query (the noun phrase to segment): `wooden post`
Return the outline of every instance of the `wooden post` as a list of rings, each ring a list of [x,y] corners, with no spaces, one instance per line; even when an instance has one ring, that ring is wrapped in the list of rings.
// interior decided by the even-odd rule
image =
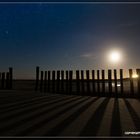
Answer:
[[[104,97],[105,95],[105,70],[102,70],[102,93]]]
[[[9,81],[9,72],[7,72],[6,75],[6,89],[9,89],[10,88]]]
[[[80,91],[80,81],[79,70],[76,70],[76,87],[77,91],[76,91],[79,95]]]
[[[2,76],[2,85],[1,86],[3,90],[5,87],[5,73],[3,71]]]
[[[87,86],[87,95],[90,95],[90,87],[89,74],[89,70],[86,70],[86,74]]]
[[[60,71],[57,71],[57,91],[59,94],[60,90]]]
[[[112,72],[109,68],[108,73],[108,82],[109,94],[111,97],[112,93]]]
[[[72,85],[73,75],[73,71],[69,71],[69,92],[71,95],[72,91]]]
[[[64,93],[64,71],[62,69],[61,74],[61,92]]]
[[[9,89],[11,89],[13,88],[13,68],[11,66],[9,69],[9,84],[10,82],[9,86],[10,84]]]
[[[82,93],[83,95],[85,91],[84,80],[84,72],[85,71],[81,70],[81,85]]]
[[[47,81],[47,91],[50,92],[51,91],[50,86],[51,77],[51,73],[52,72],[48,71],[48,75],[46,76],[48,76]]]
[[[136,69],[136,71],[138,76],[137,81],[137,90],[140,97],[140,69]]]
[[[54,94],[55,90],[55,71],[53,69],[52,74],[52,91]]]
[[[36,67],[36,80],[35,89],[37,92],[39,85],[39,67]],[[10,77],[11,77],[10,69],[9,68]],[[10,84],[11,86],[11,81]],[[10,78],[10,79],[11,79],[12,78]]]
[[[43,92],[43,71],[41,71],[41,75],[40,84],[40,91]]]
[[[132,74],[133,76],[133,70],[131,69],[129,69],[129,73],[130,83],[130,94],[132,94],[134,93],[134,86],[133,79]],[[132,96],[133,96],[134,95],[132,95]]]
[[[47,71],[45,71],[44,82],[44,92],[48,91],[47,90]]]
[[[120,69],[120,81],[121,91],[121,95],[122,95],[124,91],[123,80],[123,69]]]
[[[64,93],[64,72],[65,71],[61,70],[61,77],[60,82],[61,80],[60,84],[61,82],[61,93]]]
[[[118,91],[117,86],[117,71],[118,70],[114,69],[114,78],[115,90],[115,95],[117,96]]]
[[[96,95],[95,84],[95,70],[92,70],[92,83],[93,95]]]
[[[97,93],[100,97],[100,72],[101,71],[97,70]]]
[[[66,94],[70,93],[69,92],[69,75],[67,70],[66,72]]]
[[[0,90],[2,87],[1,88],[2,83],[2,73],[0,71]]]

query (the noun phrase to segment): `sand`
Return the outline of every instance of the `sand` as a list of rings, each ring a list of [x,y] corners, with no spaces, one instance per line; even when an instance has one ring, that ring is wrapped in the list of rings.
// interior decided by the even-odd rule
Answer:
[[[77,138],[84,137],[123,137],[139,137],[138,132],[140,132],[140,103],[139,99],[123,98],[118,98],[96,97],[87,96],[69,95],[65,95],[53,93],[45,93],[35,92],[33,89],[33,82],[29,81],[24,83],[19,81],[18,82],[20,86],[11,90],[0,90],[0,136],[3,137],[21,136],[22,137],[54,137],[52,136],[61,137],[73,137]],[[137,134],[133,135],[127,132],[137,132]]]

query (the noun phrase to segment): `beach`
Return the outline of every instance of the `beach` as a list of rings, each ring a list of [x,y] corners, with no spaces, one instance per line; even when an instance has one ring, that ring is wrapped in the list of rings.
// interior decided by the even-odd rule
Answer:
[[[51,93],[47,93],[36,91],[32,89],[31,85],[35,85],[31,81],[25,82],[26,84],[21,83],[18,81],[22,86],[22,87],[16,89],[10,90],[6,90],[0,91],[0,136],[3,137],[9,136],[18,137],[18,136],[25,137],[51,137],[55,136],[60,137],[106,137],[122,136],[127,137],[138,137],[139,133],[135,134],[127,133],[130,132],[140,132],[140,100],[135,98],[118,98],[100,97],[96,97],[75,95],[71,95]],[[27,85],[30,87],[26,88],[23,86]]]

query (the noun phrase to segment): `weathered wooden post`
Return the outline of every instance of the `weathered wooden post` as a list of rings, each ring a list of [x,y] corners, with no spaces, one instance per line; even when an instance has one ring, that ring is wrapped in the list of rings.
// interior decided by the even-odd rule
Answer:
[[[7,72],[6,75],[6,89],[9,89],[10,88],[9,81],[9,72]]]
[[[66,94],[70,93],[69,92],[69,78],[68,69],[66,72]]]
[[[43,71],[41,71],[40,84],[40,91],[43,92]]]
[[[64,93],[64,72],[65,71],[61,70],[61,92]]]
[[[87,86],[87,95],[90,95],[90,87],[89,74],[89,70],[86,70],[86,74]]]
[[[5,87],[5,73],[3,71],[2,76],[2,86],[1,86],[3,90]]]
[[[104,97],[105,95],[105,70],[102,70],[102,93]]]
[[[51,87],[50,89],[51,82],[50,84],[51,78],[51,73],[52,72],[48,71],[48,75],[46,76],[48,76],[47,81],[47,91],[50,92],[51,92]]]
[[[35,90],[37,91],[39,87],[39,67],[37,65],[36,70],[36,79]],[[9,68],[10,78],[11,80],[11,73]],[[11,86],[11,81],[10,84]]]
[[[79,70],[76,70],[76,91],[78,95],[80,92],[80,81]]]
[[[118,70],[114,69],[114,78],[115,90],[115,94],[117,98],[118,89],[117,88],[117,71]]]
[[[96,95],[95,84],[95,70],[92,70],[92,88],[93,96]]]
[[[109,94],[111,97],[112,93],[112,72],[109,68],[108,73],[108,82]]]
[[[1,83],[2,79],[2,73],[0,71],[0,90],[2,88],[1,85],[2,81]]]
[[[83,95],[85,91],[84,82],[84,72],[85,71],[81,70],[81,87],[82,93]]]
[[[124,91],[123,80],[123,69],[120,69],[120,82],[121,90],[121,94],[122,96]]]
[[[47,71],[45,71],[44,82],[44,92],[48,91],[47,90]]]
[[[100,97],[100,72],[101,71],[97,70],[97,93]]]
[[[136,71],[138,76],[137,81],[137,90],[140,97],[140,69],[136,69]]]
[[[132,74],[133,76],[133,70],[131,69],[129,69],[129,73],[130,83],[130,95],[132,95],[133,97],[134,91],[134,86],[133,79]]]
[[[71,95],[72,91],[72,87],[73,75],[73,71],[71,71],[73,70],[69,71],[69,92]]]
[[[52,74],[52,91],[54,94],[55,90],[55,71],[53,69]]]
[[[9,82],[10,84],[9,89],[12,89],[13,87],[13,68],[11,66],[9,69]]]
[[[56,87],[58,94],[60,91],[60,71],[58,69],[57,74],[57,87]]]
[[[105,70],[102,70],[102,92],[105,96]]]

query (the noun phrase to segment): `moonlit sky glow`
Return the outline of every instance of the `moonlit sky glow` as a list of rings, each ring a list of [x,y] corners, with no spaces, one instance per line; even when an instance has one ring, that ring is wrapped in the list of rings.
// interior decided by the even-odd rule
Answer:
[[[121,57],[121,52],[120,52],[116,50],[112,50],[114,51],[110,52],[109,56],[109,60],[113,63],[115,63],[120,62],[122,58]]]
[[[10,65],[14,68],[17,78],[30,77],[34,76],[35,67],[40,66],[46,70],[68,69],[79,70],[92,69],[125,68],[123,69],[134,68],[140,68],[140,4],[120,4],[122,3],[114,4],[110,3],[106,4],[84,3],[85,4],[72,3],[66,4],[68,3],[36,3],[22,4],[18,3],[12,4],[0,4],[0,61],[1,71],[6,70]],[[107,54],[115,47],[120,53],[121,57],[118,57],[117,63],[108,62],[108,58]]]

